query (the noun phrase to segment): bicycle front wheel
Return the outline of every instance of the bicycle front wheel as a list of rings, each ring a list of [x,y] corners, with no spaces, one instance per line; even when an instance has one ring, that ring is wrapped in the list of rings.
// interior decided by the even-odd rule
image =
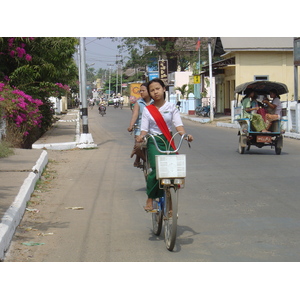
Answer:
[[[165,241],[167,249],[170,251],[172,251],[175,245],[177,230],[177,225],[178,203],[178,191],[175,187],[171,187],[165,190],[165,200],[164,221]]]
[[[149,175],[150,164],[147,158],[147,152],[145,148],[143,148],[143,152],[144,158],[147,160],[143,160],[143,163],[142,168],[145,180],[146,184],[147,183],[148,173]]]
[[[157,212],[156,213],[152,213],[152,217],[153,233],[158,236],[160,235],[162,227],[163,217],[163,200],[161,197],[158,202],[157,200],[159,199],[154,200],[153,203],[153,208],[157,210]]]

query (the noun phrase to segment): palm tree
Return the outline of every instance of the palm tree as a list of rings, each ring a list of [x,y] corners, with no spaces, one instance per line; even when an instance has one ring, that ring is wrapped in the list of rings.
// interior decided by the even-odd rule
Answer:
[[[176,90],[180,91],[181,95],[181,99],[186,99],[186,98],[189,94],[189,93],[193,92],[193,86],[188,84],[183,84],[182,87],[175,87],[175,91]]]

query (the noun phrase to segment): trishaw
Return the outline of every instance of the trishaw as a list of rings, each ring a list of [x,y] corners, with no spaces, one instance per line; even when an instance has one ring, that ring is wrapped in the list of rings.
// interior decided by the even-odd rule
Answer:
[[[281,119],[273,122],[269,132],[261,132],[253,131],[250,120],[249,118],[243,118],[243,108],[239,99],[239,95],[243,95],[247,89],[251,89],[255,91],[259,95],[268,95],[271,89],[276,89],[279,95],[283,94],[288,93],[288,89],[286,85],[282,83],[269,81],[253,81],[251,82],[247,82],[236,87],[234,92],[238,95],[235,108],[234,109],[234,120],[238,122],[240,126],[238,131],[239,141],[238,150],[240,154],[244,154],[245,150],[249,151],[252,145],[260,148],[267,146],[274,147],[276,155],[280,155],[283,147],[283,136],[284,130],[282,129],[282,125],[285,120]],[[282,115],[284,115],[284,111],[283,109]]]

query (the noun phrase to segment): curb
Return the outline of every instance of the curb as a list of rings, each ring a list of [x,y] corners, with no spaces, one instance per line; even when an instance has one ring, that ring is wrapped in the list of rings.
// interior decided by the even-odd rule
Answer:
[[[10,243],[15,231],[21,220],[24,214],[26,208],[26,204],[30,199],[31,195],[34,190],[36,182],[40,178],[43,171],[48,162],[48,153],[44,150],[41,154],[35,165],[32,169],[28,176],[25,180],[19,191],[12,204],[6,212],[1,220],[0,227],[0,261],[4,259],[5,253],[9,247]]]
[[[42,144],[33,144],[32,147],[34,149],[40,149],[57,150],[67,150],[75,148],[77,146],[77,142],[68,142],[64,143],[60,143]]]
[[[39,149],[58,150],[68,150],[73,149],[77,147],[80,148],[85,148],[90,146],[88,145],[81,145],[83,142],[80,141],[81,137],[80,132],[80,115],[79,111],[74,115],[76,115],[76,119],[75,120],[76,124],[75,135],[75,142],[58,143],[38,144],[34,144],[32,145],[32,149]],[[60,120],[60,122],[68,122],[71,120]],[[88,144],[91,142],[89,141],[84,141],[84,144]],[[92,142],[91,141],[92,147],[93,147],[97,146]]]

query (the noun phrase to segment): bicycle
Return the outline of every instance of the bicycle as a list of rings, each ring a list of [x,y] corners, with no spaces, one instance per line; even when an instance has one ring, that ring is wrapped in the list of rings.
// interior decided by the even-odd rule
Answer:
[[[177,153],[180,148],[183,141],[188,135],[186,134],[182,135],[177,149],[173,151],[167,150],[166,151],[160,150],[153,135],[147,133],[145,139],[152,138],[156,147],[159,152],[167,155],[156,155],[156,176],[159,181],[159,187],[164,190],[164,196],[158,199],[154,199],[153,203],[152,218],[153,233],[158,236],[160,235],[163,223],[164,223],[164,236],[166,247],[171,252],[174,248],[176,239],[177,231],[178,208],[179,192],[180,189],[184,188],[186,173],[186,158],[185,154],[175,155],[169,155],[170,154]],[[189,141],[188,143],[190,148]]]
[[[195,113],[198,116],[206,117],[210,117],[210,106],[206,106],[202,107],[203,106],[198,106],[197,108],[196,106]]]
[[[141,144],[141,149],[143,156],[146,159],[142,159],[143,162],[142,163],[140,167],[139,167],[143,172],[144,177],[146,182],[147,182],[147,177],[150,169],[150,165],[147,158],[147,154],[146,150],[147,146],[146,147],[147,142],[146,139],[142,145]],[[135,130],[139,128],[137,123],[136,122],[133,126],[133,128],[130,134],[132,135]]]

